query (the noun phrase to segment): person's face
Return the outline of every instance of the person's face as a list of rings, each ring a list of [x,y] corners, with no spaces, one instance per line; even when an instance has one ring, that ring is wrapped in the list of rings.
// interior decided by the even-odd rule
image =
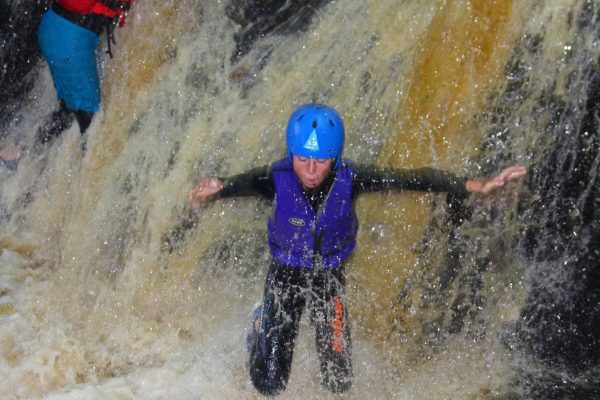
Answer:
[[[300,156],[292,155],[293,167],[294,171],[298,177],[303,187],[307,189],[313,189],[319,186],[323,182],[330,172],[332,168],[332,165],[335,159],[330,158],[326,159],[319,159]]]

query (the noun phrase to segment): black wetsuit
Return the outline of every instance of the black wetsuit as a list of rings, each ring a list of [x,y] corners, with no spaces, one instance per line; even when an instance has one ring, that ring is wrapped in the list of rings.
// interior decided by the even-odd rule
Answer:
[[[352,384],[351,339],[344,289],[344,266],[334,269],[324,269],[317,265],[310,269],[294,267],[272,261],[267,275],[258,334],[254,335],[250,347],[250,374],[255,387],[264,395],[275,395],[285,389],[290,373],[294,344],[303,310],[308,307],[311,324],[315,329],[315,335],[321,368],[321,383],[333,392],[339,393],[347,390]],[[430,168],[407,170],[378,169],[372,166],[353,165],[352,198],[356,198],[359,193],[395,189],[442,192],[466,193],[466,179],[457,177],[447,172]],[[219,192],[219,197],[246,196],[262,196],[273,201],[275,194],[274,183],[270,165],[253,169],[246,173],[222,179],[225,187]],[[336,175],[332,172],[318,188],[303,192],[316,211],[325,200]]]

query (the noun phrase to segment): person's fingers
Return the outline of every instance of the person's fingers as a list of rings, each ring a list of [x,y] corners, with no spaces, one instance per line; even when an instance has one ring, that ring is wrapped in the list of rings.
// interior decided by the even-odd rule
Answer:
[[[201,182],[200,182],[189,191],[188,196],[188,197],[190,201],[196,199],[194,198],[198,198],[203,190],[205,182],[203,179]]]
[[[188,192],[188,197],[189,201],[199,200],[202,201],[223,189],[224,185],[223,183],[216,179],[208,178],[204,178]]]
[[[527,172],[526,168],[522,166],[518,165],[511,167],[507,170],[506,179],[511,180],[519,178],[525,175]]]
[[[504,183],[511,180],[516,179],[526,174],[526,169],[522,166],[518,165],[514,165],[505,169],[499,176],[499,179],[503,181],[503,183]]]
[[[214,193],[221,190],[223,187],[223,183],[215,179],[211,179],[208,183],[206,188],[209,189],[210,189],[211,193]]]
[[[509,167],[502,171],[499,175],[492,179],[489,183],[491,184],[488,191],[489,191],[495,188],[501,188],[508,182],[519,178],[525,175],[527,171],[525,167],[518,165],[513,166]]]

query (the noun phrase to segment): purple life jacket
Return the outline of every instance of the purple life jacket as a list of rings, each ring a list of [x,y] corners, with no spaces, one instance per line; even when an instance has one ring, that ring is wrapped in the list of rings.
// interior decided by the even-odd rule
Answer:
[[[355,247],[358,228],[358,220],[352,204],[352,168],[343,161],[337,170],[335,179],[326,198],[318,211],[314,210],[304,193],[300,182],[293,170],[292,163],[287,157],[272,164],[272,172],[275,190],[274,211],[268,222],[268,236],[271,253],[274,259],[284,264],[302,268],[311,268],[317,263],[325,269],[333,269],[339,267],[350,255]]]

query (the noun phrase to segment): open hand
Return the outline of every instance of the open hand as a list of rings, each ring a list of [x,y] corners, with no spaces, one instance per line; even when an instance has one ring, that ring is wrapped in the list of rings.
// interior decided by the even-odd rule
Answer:
[[[491,178],[482,180],[467,180],[467,191],[476,193],[487,194],[495,189],[502,188],[507,182],[515,180],[527,174],[527,170],[524,166],[518,165],[514,165],[505,169],[499,174]]]
[[[191,202],[197,201],[198,202],[204,202],[211,196],[219,192],[224,187],[223,183],[216,179],[212,178],[205,177],[195,186],[188,192],[188,200]]]

